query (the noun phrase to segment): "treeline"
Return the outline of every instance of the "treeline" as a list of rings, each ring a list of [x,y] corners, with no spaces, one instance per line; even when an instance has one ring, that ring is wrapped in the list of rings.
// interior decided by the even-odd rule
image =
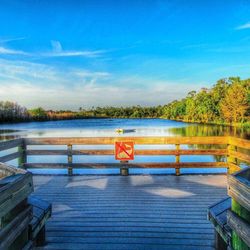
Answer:
[[[236,125],[239,124],[249,124],[250,120],[250,79],[242,80],[238,77],[231,77],[231,78],[219,80],[211,89],[207,89],[203,88],[200,92],[191,91],[183,100],[176,100],[164,106],[163,115],[164,118],[184,121],[189,122],[211,123]]]
[[[96,117],[102,117],[123,118],[157,118],[162,116],[163,114],[163,106],[149,107],[142,107],[138,105],[139,106],[125,107],[114,107],[110,106],[104,107],[98,107],[88,110],[81,108],[79,110],[79,115],[85,116]]]
[[[0,101],[0,122],[14,122],[27,121],[31,119],[31,116],[29,112],[26,108],[21,106],[16,103],[11,102],[7,101]]]
[[[75,112],[76,111],[64,110],[56,111],[50,110],[46,111],[40,107],[35,109],[30,110],[29,112],[33,120],[61,120],[70,119],[93,118],[157,118],[163,115],[163,106],[151,107],[143,107],[139,106],[127,107],[116,107],[108,106],[106,107],[92,107],[91,109],[87,109],[79,108],[79,111]]]
[[[179,120],[189,122],[228,124],[235,125],[241,124],[250,125],[250,79],[242,80],[238,77],[232,77],[225,79],[221,79],[210,89],[203,88],[198,92],[192,91],[184,98],[180,100],[176,100],[164,106],[148,107],[135,106],[129,107],[114,107],[110,106],[104,107],[94,107],[87,109],[80,107],[78,111],[64,110],[57,111],[51,110],[45,110],[40,107],[34,109],[28,110],[24,107],[12,102],[0,102],[0,122],[36,121],[57,120],[91,118],[97,117],[102,118],[108,117],[113,118],[157,118],[161,117],[166,119]]]
[[[157,118],[163,116],[163,106],[151,107],[143,107],[139,106],[127,107],[99,107],[88,109],[79,108],[79,111],[63,110],[56,111],[50,110],[46,110],[41,107],[29,110],[15,103],[7,101],[8,102],[0,102],[0,122],[11,122],[34,121],[62,120],[71,119],[94,118]]]

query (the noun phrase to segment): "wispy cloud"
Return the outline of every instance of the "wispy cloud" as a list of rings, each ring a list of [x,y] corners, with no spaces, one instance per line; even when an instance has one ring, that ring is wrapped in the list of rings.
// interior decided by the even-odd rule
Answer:
[[[60,42],[58,41],[51,40],[51,44],[52,46],[53,52],[59,53],[62,52],[62,46]]]
[[[116,106],[145,105],[145,106],[152,105],[165,104],[170,101],[173,101],[173,98],[182,97],[186,95],[187,91],[194,88],[186,86],[179,86],[175,83],[156,83],[153,85],[142,89],[137,87],[132,89],[128,86],[119,87],[114,84],[105,85],[105,86],[95,81],[84,84],[78,83],[73,86],[61,85],[52,85],[48,88],[42,86],[29,83],[15,83],[11,84],[8,82],[1,82],[0,99],[5,100],[10,100],[15,101],[30,108],[32,107],[41,106],[47,109],[55,108],[56,109],[77,109],[81,106],[86,107],[111,105]]]
[[[26,39],[28,37],[18,37],[14,38],[0,38],[0,43],[6,43],[15,41],[22,40]]]
[[[86,57],[97,57],[102,56],[100,55],[106,52],[103,50],[92,50],[94,51],[88,50],[76,50],[78,51],[72,50],[63,50],[63,48],[60,42],[58,41],[53,40],[51,41],[52,49],[53,49],[52,52],[46,53],[41,53],[42,56],[53,57],[79,57],[77,56]]]
[[[153,105],[164,104],[176,98],[183,97],[195,87],[191,84],[179,84],[175,82],[153,79],[136,76],[113,75],[108,72],[92,71],[85,69],[76,68],[74,69],[70,68],[62,70],[58,68],[42,64],[33,63],[18,61],[0,60],[0,99],[15,101],[30,108],[38,106],[42,106],[47,109],[53,108],[58,109],[77,109],[81,106],[86,107],[112,105],[116,106],[143,105]]]
[[[246,23],[242,25],[236,27],[236,31],[237,30],[250,29],[250,22]]]
[[[41,57],[79,57],[94,58],[99,57],[107,51],[103,50],[63,50],[61,43],[58,41],[51,41],[52,47],[52,51],[50,52],[42,52],[44,51],[37,52],[33,52],[31,53],[20,50],[7,48],[6,46],[0,46],[0,55],[15,55],[20,56]],[[3,43],[7,41],[7,40],[1,40],[0,39],[0,44]],[[8,41],[12,41],[10,40],[8,40]]]
[[[46,57],[77,57],[79,56],[84,57],[88,57],[92,58],[101,56],[104,52],[103,50],[97,50],[95,51],[66,51],[58,52],[46,53],[42,53],[41,55]]]
[[[72,72],[74,73],[74,74],[80,77],[96,77],[94,78],[101,77],[108,77],[112,75],[108,72],[97,71],[93,72],[88,70],[76,70]]]
[[[0,47],[0,55],[28,55],[28,53],[24,52],[25,51],[11,49],[3,47]]]
[[[57,68],[57,67],[44,64],[15,60],[15,61],[3,59],[0,59],[0,85],[2,81],[9,81],[10,83],[15,80],[15,82],[21,82],[30,83],[35,85],[40,84],[44,86],[47,84],[50,85],[50,84],[54,85],[59,83],[62,84],[67,84],[72,85],[73,81],[84,83],[90,79],[96,79],[105,78],[111,75],[109,72],[101,71],[91,71],[86,69],[76,68],[78,69],[67,68],[62,70]]]

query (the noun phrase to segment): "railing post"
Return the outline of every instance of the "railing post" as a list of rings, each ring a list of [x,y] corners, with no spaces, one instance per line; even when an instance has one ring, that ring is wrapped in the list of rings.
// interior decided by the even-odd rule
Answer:
[[[72,162],[72,145],[70,144],[67,145],[68,155],[68,175],[71,176],[73,175],[73,171],[72,164],[73,160]]]
[[[180,148],[180,144],[176,144],[176,149],[177,153],[175,157],[175,161],[177,164],[180,163],[180,157],[179,152]],[[175,171],[176,176],[179,176],[180,174],[180,170],[179,166],[176,166]]]
[[[129,169],[126,165],[126,167],[122,166],[120,169],[120,175],[123,176],[128,176],[129,174]],[[120,161],[121,164],[126,164],[129,162],[127,161]]]
[[[227,163],[229,164],[228,169],[228,174],[231,174],[237,171],[238,170],[237,165],[238,161],[237,163],[237,158],[233,157],[230,155],[230,151],[233,150],[237,151],[237,146],[234,146],[230,144],[228,144],[227,147]],[[236,167],[233,167],[234,166]]]
[[[22,139],[22,142],[20,146],[18,146],[18,151],[20,154],[19,158],[18,159],[18,166],[22,168],[24,168],[24,164],[27,163],[26,147],[25,141],[26,140]]]

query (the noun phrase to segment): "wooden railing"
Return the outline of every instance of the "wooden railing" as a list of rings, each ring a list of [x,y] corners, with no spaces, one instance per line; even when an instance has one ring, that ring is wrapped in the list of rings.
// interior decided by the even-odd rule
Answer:
[[[1,142],[0,145],[0,151],[6,150],[12,148],[18,147],[18,151],[4,156],[0,157],[0,162],[6,162],[18,158],[20,166],[24,168],[67,168],[70,175],[72,174],[74,168],[120,168],[122,173],[128,174],[128,168],[175,168],[176,175],[180,175],[180,168],[227,168],[229,173],[235,172],[240,169],[239,165],[239,161],[250,162],[250,157],[247,150],[250,150],[250,141],[245,139],[221,136],[223,137],[107,137],[53,138],[27,138]],[[74,145],[113,145],[117,141],[133,141],[135,145],[175,145],[175,149],[135,149],[135,155],[144,156],[167,156],[171,155],[175,157],[175,162],[150,162],[142,163],[128,162],[106,163],[73,163],[74,156],[85,155],[114,155],[114,149],[76,149]],[[45,156],[48,155],[56,155],[67,156],[67,163],[31,163],[27,161],[27,156]],[[200,155],[223,156],[227,161],[205,162],[182,162],[180,156],[183,155]],[[53,145],[60,146],[65,144],[66,148],[62,150],[57,149],[53,150],[47,149],[34,149],[33,145],[45,145],[49,146]],[[182,149],[180,145],[189,145],[190,149]]]

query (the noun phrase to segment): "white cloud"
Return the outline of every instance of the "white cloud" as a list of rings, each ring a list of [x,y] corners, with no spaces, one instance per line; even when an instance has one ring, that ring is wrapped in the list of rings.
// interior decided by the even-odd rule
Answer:
[[[151,105],[165,104],[171,101],[185,96],[190,91],[194,89],[194,86],[190,84],[184,84],[154,79],[150,79],[138,76],[129,76],[113,75],[108,72],[96,71],[92,71],[85,69],[65,68],[62,70],[58,68],[42,64],[19,61],[0,60],[0,100],[6,100],[15,101],[29,108],[41,106],[47,109],[77,109],[80,107],[104,106],[108,105],[119,106],[144,105],[146,106]],[[196,90],[202,86],[196,85]]]
[[[11,49],[1,46],[0,47],[0,55],[14,55],[18,56],[43,57],[79,57],[94,58],[99,57],[105,53],[107,51],[103,50],[63,50],[61,43],[58,41],[51,41],[52,47],[52,51],[50,52],[37,52],[29,53],[21,50]],[[0,40],[0,44],[5,42]]]
[[[74,70],[73,72],[75,75],[83,78],[84,77],[108,77],[112,75],[108,72],[97,71],[93,72],[88,70]]]
[[[102,71],[91,71],[86,69],[76,68],[78,69],[67,68],[61,69],[51,66],[43,64],[35,63],[24,61],[15,61],[0,59],[0,85],[2,81],[13,83],[28,83],[36,85],[48,86],[53,85],[53,86],[62,85],[67,85],[71,86],[77,83],[88,83],[93,79],[97,80],[101,78],[106,78],[112,75],[108,72]]]
[[[250,22],[249,22],[247,23],[246,23],[235,28],[238,30],[249,29],[250,29]]]
[[[41,106],[48,109],[54,108],[57,109],[78,109],[78,107],[104,106],[109,105],[118,106],[143,105],[152,105],[165,104],[168,102],[185,95],[193,88],[180,86],[172,84],[166,84],[155,86],[140,88],[132,88],[128,86],[122,87],[111,85],[107,85],[103,86],[95,82],[91,82],[86,84],[82,84],[78,83],[73,86],[68,86],[62,85],[46,87],[40,85],[17,83],[12,84],[6,83],[1,83],[0,95],[0,99],[16,101],[19,103],[28,107],[32,107]]]
[[[13,81],[20,82],[36,82],[38,81],[49,82],[58,80],[57,74],[60,72],[56,72],[55,68],[46,65],[34,63],[23,61],[12,61],[8,60],[0,59],[0,82],[1,84],[1,79],[6,80],[10,82],[15,82]]]
[[[97,50],[95,51],[66,51],[56,52],[48,53],[44,53],[40,54],[43,56],[52,57],[75,57],[79,56],[92,58],[90,57],[98,57],[106,51],[101,50]]]
[[[54,52],[58,53],[62,51],[62,47],[60,42],[58,41],[51,40],[53,41],[51,41],[52,47]]]
[[[20,50],[16,50],[10,49],[4,47],[0,47],[0,55],[27,55],[29,54],[25,52]]]
[[[0,43],[6,43],[15,41],[22,40],[26,39],[28,37],[18,37],[14,38],[0,38]]]
[[[48,53],[41,53],[42,56],[53,57],[75,57],[79,56],[86,57],[98,57],[106,51],[100,50],[96,50],[90,51],[92,50],[76,51],[72,50],[72,51],[63,50],[63,48],[60,42],[59,41],[51,40],[51,43],[53,51]]]

